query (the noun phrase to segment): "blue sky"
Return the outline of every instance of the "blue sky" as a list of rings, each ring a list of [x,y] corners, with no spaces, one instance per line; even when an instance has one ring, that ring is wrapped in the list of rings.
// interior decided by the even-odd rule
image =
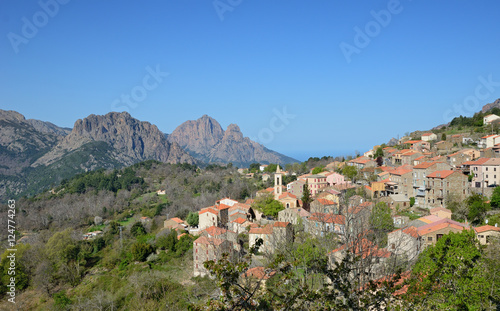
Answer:
[[[460,114],[471,115],[485,104],[500,98],[500,28],[498,24],[499,1],[355,1],[268,1],[264,0],[170,1],[21,1],[7,0],[0,3],[0,109],[19,111],[27,117],[51,122],[60,126],[71,127],[75,121],[88,115],[127,110],[135,118],[155,124],[164,132],[170,133],[181,123],[207,114],[219,121],[225,129],[230,123],[238,123],[244,135],[262,143],[269,148],[303,160],[311,156],[354,154],[354,149],[363,152],[375,145],[410,131],[427,129],[446,122]]]

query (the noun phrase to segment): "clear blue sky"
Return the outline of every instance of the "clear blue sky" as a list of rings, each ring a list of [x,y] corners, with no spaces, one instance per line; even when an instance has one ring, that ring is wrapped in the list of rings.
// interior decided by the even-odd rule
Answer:
[[[28,117],[52,122],[60,126],[71,127],[75,121],[88,115],[127,110],[136,118],[156,124],[162,131],[169,133],[183,122],[207,114],[219,121],[224,128],[231,123],[238,123],[244,135],[261,141],[269,148],[303,160],[311,156],[352,154],[355,150],[364,151],[395,136],[419,129],[428,129],[462,113],[469,115],[500,97],[500,28],[498,24],[499,1],[341,1],[246,0],[194,1],[60,1],[66,4],[45,0],[47,13],[38,1],[0,1],[0,109],[16,110]],[[276,112],[284,110],[295,117],[282,120],[276,117]],[[158,68],[162,74],[155,80],[151,73]],[[121,94],[131,96],[132,102],[125,103]],[[495,81],[484,88],[481,79]]]

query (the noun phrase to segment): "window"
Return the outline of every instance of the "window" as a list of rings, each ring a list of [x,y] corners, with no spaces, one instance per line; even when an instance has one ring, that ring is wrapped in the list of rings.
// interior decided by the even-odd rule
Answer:
[[[432,241],[432,237],[428,237],[428,241],[431,242]]]

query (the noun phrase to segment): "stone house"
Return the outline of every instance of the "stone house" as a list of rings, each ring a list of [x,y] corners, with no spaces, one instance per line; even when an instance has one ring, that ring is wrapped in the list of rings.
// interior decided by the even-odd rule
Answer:
[[[434,146],[438,151],[450,150],[453,146],[453,143],[446,141],[442,141],[435,143]]]
[[[326,179],[326,177],[321,175],[315,174],[317,175],[309,175],[305,177],[301,178],[304,182],[307,181],[309,190],[311,194],[313,196],[317,194],[324,188],[328,186]]]
[[[300,180],[296,180],[287,184],[287,192],[294,195],[299,198],[301,198],[303,195],[303,188],[305,184],[305,181]]]
[[[442,170],[451,169],[451,166],[449,164],[441,162],[424,162],[420,164],[413,167],[413,174],[412,176],[413,180],[412,184],[413,188],[413,196],[416,200],[415,204],[422,206],[424,206],[426,201],[425,199],[426,195],[426,189],[428,188],[427,179],[427,175],[428,175],[435,171]]]
[[[428,142],[431,141],[437,140],[437,135],[434,133],[425,133],[421,135],[421,140]]]
[[[203,209],[198,212],[199,216],[199,224],[198,226],[200,230],[202,230],[211,226],[218,226],[219,222],[219,212],[218,210],[213,208],[214,207],[208,207]]]
[[[312,202],[310,207],[311,213],[324,213],[335,214],[339,214],[339,207],[338,203],[332,200],[324,199],[325,198],[320,198],[318,199],[317,199]]]
[[[451,217],[452,215],[452,211],[448,209],[441,207],[438,207],[430,209],[430,214],[433,215],[443,218],[452,219]]]
[[[410,226],[393,231],[388,233],[388,237],[387,250],[393,253],[397,256],[403,256],[407,262],[412,262],[416,260],[422,249],[421,244],[422,242],[418,233],[418,229],[414,226]]]
[[[371,280],[378,278],[384,275],[386,262],[391,257],[391,253],[385,249],[378,248],[377,246],[369,240],[361,236],[348,243],[328,253],[328,267],[333,270],[338,262],[339,264],[345,257],[348,251],[360,259],[354,263],[358,266],[353,271],[353,273],[357,273],[360,283],[364,284]]]
[[[486,225],[474,228],[477,237],[479,241],[482,245],[485,245],[491,243],[493,239],[500,239],[500,228],[496,226]]]
[[[465,162],[471,165],[470,166],[471,173],[474,175],[472,181],[472,187],[476,188],[487,187],[491,185],[500,185],[500,158],[481,158],[477,160],[472,162]]]
[[[319,236],[323,236],[329,233],[335,233],[341,235],[345,234],[345,216],[341,215],[326,213],[311,213],[311,216],[307,218],[307,220],[305,223],[305,231],[313,235]]]
[[[282,203],[285,208],[296,208],[300,206],[298,198],[294,195],[288,192],[285,192],[279,196],[277,200],[281,203]]]
[[[442,236],[451,232],[458,233],[465,229],[470,229],[467,225],[448,219],[443,219],[436,222],[431,223],[420,227],[417,230],[418,235],[420,236],[422,249],[430,245],[434,245]]]
[[[233,253],[233,246],[230,241],[217,238],[213,238],[202,236],[193,242],[193,260],[194,276],[202,276],[209,275],[209,271],[204,267],[204,261],[216,260],[220,259],[224,253],[228,253],[231,260]]]
[[[470,195],[470,190],[468,181],[468,177],[459,171],[443,170],[432,172],[427,177],[427,184],[426,201],[428,206],[440,207],[444,207],[447,197],[451,194],[455,194],[461,201]]]
[[[262,239],[263,243],[258,252],[270,254],[274,253],[275,249],[280,246],[293,241],[293,229],[291,224],[287,222],[279,222],[279,221],[272,224],[268,224],[263,227],[255,227],[250,229],[249,234],[249,247],[253,247],[255,244],[257,239]]]
[[[235,249],[235,250],[239,250],[239,247],[237,233],[226,229],[214,226],[212,226],[200,231],[200,236],[205,236],[209,238],[216,238],[230,241]]]
[[[310,216],[310,212],[304,209],[299,207],[300,208],[291,208],[285,209],[279,212],[278,213],[278,220],[281,222],[288,222],[294,225],[296,225],[300,223],[304,223],[306,219]]]
[[[483,124],[486,125],[490,124],[491,123],[496,120],[499,120],[500,118],[500,117],[494,114],[490,114],[483,117]]]
[[[174,217],[175,218],[171,218],[164,221],[164,228],[176,230],[186,230],[188,226],[188,224],[180,218]]]

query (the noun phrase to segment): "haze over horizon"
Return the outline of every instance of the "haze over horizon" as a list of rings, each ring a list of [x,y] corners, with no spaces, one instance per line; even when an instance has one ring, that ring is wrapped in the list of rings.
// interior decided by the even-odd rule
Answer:
[[[225,130],[230,123],[237,123],[244,135],[261,143],[268,148],[301,160],[314,156],[354,154],[355,149],[362,152],[393,137],[416,130],[425,130],[446,122],[461,114],[469,116],[500,97],[500,63],[498,59],[500,29],[496,22],[500,3],[491,0],[475,3],[463,1],[445,1],[437,3],[418,1],[373,1],[361,3],[347,3],[287,1],[248,1],[170,2],[152,1],[145,3],[111,1],[104,3],[93,0],[87,2],[44,0],[38,2],[0,2],[0,28],[4,38],[0,42],[0,109],[18,111],[26,117],[50,122],[63,127],[72,127],[74,122],[91,114],[105,114],[111,111],[127,111],[135,118],[157,125],[162,132],[170,133],[184,121],[197,119],[206,114],[217,120]]]

